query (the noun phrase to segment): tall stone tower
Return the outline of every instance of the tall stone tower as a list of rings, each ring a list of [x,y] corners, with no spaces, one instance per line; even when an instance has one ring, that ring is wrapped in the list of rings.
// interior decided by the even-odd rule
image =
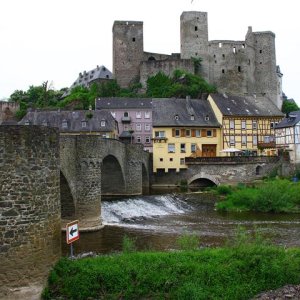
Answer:
[[[143,22],[131,21],[115,21],[113,27],[113,71],[114,75],[117,80],[118,84],[122,87],[126,87],[132,82],[139,79],[139,68],[140,64],[143,59]]]
[[[201,68],[201,74],[205,79],[209,80],[209,72],[208,49],[208,29],[207,12],[190,11],[188,12],[182,12],[180,20],[180,30],[181,52],[181,58],[183,59],[200,58],[202,59]]]

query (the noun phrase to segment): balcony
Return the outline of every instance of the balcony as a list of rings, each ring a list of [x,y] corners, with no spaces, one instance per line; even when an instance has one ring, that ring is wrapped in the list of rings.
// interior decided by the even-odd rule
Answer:
[[[268,142],[258,142],[257,146],[258,148],[259,149],[265,149],[272,148],[276,148],[276,143],[275,141],[272,141]]]
[[[167,142],[167,138],[165,137],[155,137],[151,139],[154,141],[152,142],[156,143]]]
[[[124,123],[131,123],[131,117],[129,116],[125,117],[127,116],[123,116],[121,119],[121,122]]]

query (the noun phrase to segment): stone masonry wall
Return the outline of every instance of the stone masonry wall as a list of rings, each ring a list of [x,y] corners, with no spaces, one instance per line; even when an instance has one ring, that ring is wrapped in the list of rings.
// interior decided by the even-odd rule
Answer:
[[[59,188],[59,152],[58,133],[56,129],[33,126],[17,126],[1,125],[0,130],[0,259],[1,263],[0,282],[0,299],[8,298],[14,288],[28,286],[35,282],[40,282],[44,283],[51,267],[58,260],[61,255],[60,197]]]

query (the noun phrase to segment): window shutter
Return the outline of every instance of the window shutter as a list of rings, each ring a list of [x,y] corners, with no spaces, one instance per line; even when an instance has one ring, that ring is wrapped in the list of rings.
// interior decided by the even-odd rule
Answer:
[[[195,131],[197,130],[193,129],[191,131],[191,136],[193,137],[197,136],[196,135]]]
[[[172,129],[172,137],[175,137],[175,129]]]
[[[216,137],[217,136],[216,129],[213,129],[213,137]]]
[[[201,137],[206,137],[206,130],[202,129],[201,132]]]
[[[185,129],[181,129],[181,137],[185,137]]]

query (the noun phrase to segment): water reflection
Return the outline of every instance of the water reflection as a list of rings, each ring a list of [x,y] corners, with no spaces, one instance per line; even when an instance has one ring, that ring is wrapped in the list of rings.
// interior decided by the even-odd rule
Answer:
[[[275,243],[288,246],[300,246],[300,221],[299,214],[238,213],[220,213],[214,210],[215,196],[206,193],[200,194],[177,193],[167,194],[161,194],[155,195],[143,196],[126,199],[103,201],[102,208],[102,216],[106,226],[98,232],[82,233],[78,242],[74,243],[75,253],[92,251],[99,253],[110,253],[122,250],[122,238],[126,235],[136,240],[137,248],[141,250],[162,250],[175,248],[176,240],[181,234],[193,233],[200,237],[201,245],[213,247],[223,245],[229,239],[233,237],[238,226],[244,226],[249,232],[257,228]],[[63,241],[63,255],[69,254],[69,248]]]

